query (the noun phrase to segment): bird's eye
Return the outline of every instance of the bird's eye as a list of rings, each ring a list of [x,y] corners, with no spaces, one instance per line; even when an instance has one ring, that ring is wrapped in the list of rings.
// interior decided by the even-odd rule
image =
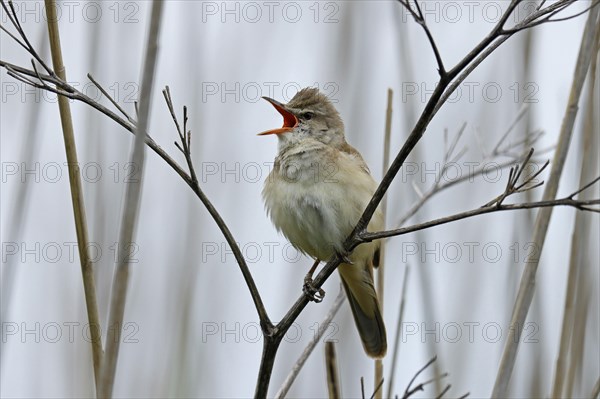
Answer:
[[[311,112],[306,112],[302,115],[303,119],[308,120],[312,119],[312,118],[314,114]]]

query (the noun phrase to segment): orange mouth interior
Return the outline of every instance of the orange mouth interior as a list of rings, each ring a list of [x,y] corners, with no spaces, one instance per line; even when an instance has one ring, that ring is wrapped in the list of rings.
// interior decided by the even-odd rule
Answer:
[[[264,98],[272,104],[275,108],[283,117],[283,127],[279,128],[268,130],[258,134],[259,135],[280,134],[290,132],[298,125],[298,120],[296,116],[287,110],[278,103],[268,98]]]

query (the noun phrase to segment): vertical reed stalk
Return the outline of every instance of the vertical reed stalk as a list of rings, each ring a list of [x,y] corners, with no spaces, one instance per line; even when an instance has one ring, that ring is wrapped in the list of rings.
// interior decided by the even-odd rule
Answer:
[[[58,96],[58,102],[68,167],[72,202],[73,206],[78,248],[81,265],[86,305],[91,334],[94,374],[97,388],[98,384],[100,365],[102,358],[102,347],[96,291],[92,266],[88,251],[88,236],[85,209],[74,135],[74,131],[69,101],[66,97]],[[45,0],[45,7],[47,15],[47,22],[52,59],[54,71],[59,78],[66,81],[66,74],[62,56],[55,0]]]

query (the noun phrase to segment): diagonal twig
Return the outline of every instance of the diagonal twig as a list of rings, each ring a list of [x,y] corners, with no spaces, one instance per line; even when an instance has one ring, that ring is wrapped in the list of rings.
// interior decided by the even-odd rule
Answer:
[[[103,86],[96,81],[90,73],[88,73],[87,76],[89,80],[93,83],[95,87],[99,89],[102,94],[112,103],[114,107],[118,109],[125,118],[134,126],[137,122],[132,118],[129,115],[118,103],[106,90]]]
[[[441,80],[445,80],[448,78],[446,70],[444,66],[443,61],[436,43],[425,20],[425,19],[418,1],[415,1],[415,7],[417,11],[413,10],[408,0],[398,0],[409,12],[412,16],[417,24],[421,26],[424,31],[433,50],[434,54],[438,67],[438,71]]]

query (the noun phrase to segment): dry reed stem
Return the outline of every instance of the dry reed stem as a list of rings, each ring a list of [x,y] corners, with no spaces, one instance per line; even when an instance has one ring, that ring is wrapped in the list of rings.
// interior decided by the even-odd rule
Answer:
[[[568,104],[561,128],[558,142],[549,178],[543,194],[543,201],[552,200],[556,198],[559,182],[569,148],[576,116],[578,112],[578,103],[593,53],[595,35],[598,28],[597,19],[599,7],[595,7],[590,10],[577,61]],[[507,396],[509,383],[516,359],[517,351],[520,339],[520,330],[510,327],[492,394],[492,398],[503,398]],[[511,326],[523,326],[532,300],[535,287],[535,278],[539,261],[539,255],[525,266],[511,319]],[[532,239],[538,254],[541,253],[552,213],[552,207],[540,209],[538,213]]]
[[[65,96],[58,96],[58,103],[67,159],[72,202],[73,206],[78,248],[81,266],[88,319],[90,327],[94,374],[97,388],[99,380],[99,372],[103,354],[102,347],[96,290],[92,265],[88,251],[88,235],[84,201],[74,135],[74,130],[69,101]],[[55,0],[45,0],[45,8],[53,66],[56,74],[59,78],[66,81],[66,74],[63,62]]]
[[[391,135],[393,92],[390,87],[387,92],[387,102],[384,139],[382,171],[383,176],[389,167],[390,157]],[[376,290],[379,301],[382,314],[384,313],[384,296],[385,274],[385,250],[386,240],[380,240],[380,247],[379,266],[376,270]],[[383,380],[383,376],[384,372],[382,359],[376,359],[374,362],[374,381],[373,385],[376,386],[378,382]],[[386,195],[382,200],[381,208],[383,213],[384,227],[387,214],[387,203],[388,196]],[[375,394],[375,399],[381,399],[383,396],[383,389],[378,389]]]
[[[136,165],[141,178],[133,180],[127,184],[126,188],[123,214],[120,231],[118,248],[120,252],[114,275],[110,306],[106,353],[102,366],[101,379],[98,396],[102,398],[112,398],[117,361],[121,338],[120,334],[125,308],[129,275],[129,254],[125,250],[133,241],[134,233],[138,218],[144,167],[146,141],[155,71],[157,62],[158,42],[162,12],[163,0],[157,0],[152,3],[151,16],[142,73],[138,123],[136,127],[133,149],[131,156],[131,163]]]

